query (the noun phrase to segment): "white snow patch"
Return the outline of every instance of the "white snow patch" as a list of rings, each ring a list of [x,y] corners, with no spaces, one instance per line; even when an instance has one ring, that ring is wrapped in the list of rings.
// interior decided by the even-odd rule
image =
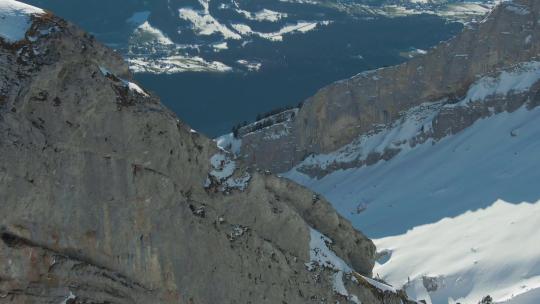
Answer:
[[[314,0],[279,0],[279,2],[290,3],[307,4],[309,4],[316,5],[320,3]]]
[[[252,177],[248,172],[244,172],[241,176],[233,176],[237,168],[236,162],[232,159],[230,154],[224,150],[211,157],[210,161],[212,168],[211,172],[209,174],[218,184],[219,191],[227,193],[232,189],[243,191],[247,188]],[[211,186],[212,182],[211,178],[207,178],[204,186],[207,187]]]
[[[389,261],[381,265],[376,265],[374,271],[391,283],[399,286],[406,285],[408,295],[418,300],[424,299],[431,303],[476,303],[486,295],[491,295],[495,302],[505,302],[540,287],[540,234],[536,233],[540,219],[540,201],[533,204],[528,203],[514,204],[498,200],[494,204],[484,209],[467,212],[454,218],[447,218],[433,224],[416,227],[405,234],[374,240],[378,249],[392,249],[392,255]],[[427,293],[423,281],[425,276],[436,278],[435,288]]]
[[[341,163],[349,163],[355,161],[365,161],[371,153],[383,153],[385,149],[392,148],[406,150],[411,148],[411,141],[417,136],[431,131],[433,118],[436,116],[443,103],[439,102],[437,103],[428,103],[412,108],[403,114],[401,119],[399,119],[390,126],[381,126],[379,130],[359,137],[358,139],[334,152],[326,154],[320,154],[311,156],[306,159],[296,167],[305,166],[316,166],[325,169],[332,164]]]
[[[440,16],[452,20],[464,22],[470,21],[473,17],[486,15],[488,13],[501,1],[497,0],[491,1],[488,0],[480,1],[428,1],[419,0],[414,2],[421,5],[411,6],[410,4],[398,5],[387,5],[382,7],[381,11],[376,13],[382,14],[391,17],[425,14],[431,14]]]
[[[62,301],[61,304],[67,304],[69,300],[75,300],[76,298],[76,297],[70,290],[69,294],[70,293],[67,298]]]
[[[310,262],[305,265],[311,271],[317,266],[335,270],[333,287],[335,292],[338,294],[348,297],[349,293],[345,287],[343,280],[343,275],[346,273],[351,273],[352,269],[327,246],[332,245],[332,240],[322,234],[318,231],[310,227]]]
[[[233,39],[237,40],[242,38],[239,34],[235,33],[226,26],[222,24],[212,16],[210,14],[208,10],[208,6],[207,5],[204,11],[198,11],[188,8],[183,8],[179,9],[179,14],[180,18],[191,22],[193,30],[199,35],[211,35],[215,33],[221,34],[225,39]]]
[[[150,37],[146,39],[154,41],[160,44],[167,45],[172,45],[174,44],[170,38],[165,35],[162,31],[152,26],[148,21],[145,21],[135,29],[135,34],[148,37]]]
[[[528,91],[532,86],[540,80],[540,62],[534,61],[520,64],[507,71],[503,71],[496,76],[487,76],[481,78],[470,87],[465,98],[460,102],[454,105],[448,105],[448,107],[455,106],[464,106],[472,102],[483,100],[491,96],[505,96],[511,93],[520,93]]]
[[[504,303],[537,304],[540,282],[540,243],[537,227],[540,222],[540,131],[540,108],[529,109],[525,106],[511,113],[503,112],[480,120],[461,132],[443,139],[434,144],[427,142],[399,154],[390,160],[366,167],[336,171],[318,180],[310,178],[293,170],[284,175],[325,196],[341,214],[350,220],[356,228],[375,238],[378,249],[392,252],[390,259],[376,268],[375,272],[394,286],[401,286],[411,280],[406,287],[409,294],[434,304],[449,303],[476,303],[487,294]],[[439,286],[439,292],[427,292],[423,282],[424,275]],[[361,214],[354,212],[361,202],[367,207]]]
[[[295,33],[305,33],[316,29],[318,25],[326,25],[330,24],[330,21],[300,21],[296,23],[283,26],[279,31],[267,33],[260,32],[252,30],[248,25],[242,24],[232,24],[231,26],[239,33],[243,35],[252,35],[256,36],[273,41],[282,41],[284,36],[285,35]]]
[[[226,50],[228,49],[228,45],[227,42],[221,42],[219,43],[214,44],[211,46],[215,49],[213,50],[217,52],[224,50]]]
[[[237,63],[243,66],[244,66],[250,71],[254,72],[259,71],[262,66],[262,63],[254,61],[250,61],[242,59],[238,60],[237,59]]]
[[[232,176],[236,168],[236,163],[232,160],[224,153],[219,153],[212,156],[210,160],[213,169],[209,174],[214,177],[219,181],[223,181]]]
[[[317,267],[321,267],[333,270],[335,272],[333,276],[333,288],[334,292],[346,297],[351,301],[358,303],[360,302],[355,295],[350,295],[345,286],[344,279],[344,275],[353,273],[353,269],[329,248],[333,242],[332,240],[318,231],[310,227],[310,262],[306,264],[307,269],[311,271]],[[388,291],[396,293],[396,290],[392,287],[356,273],[356,275],[360,276],[373,286],[382,291]]]
[[[217,146],[223,149],[231,152],[236,155],[239,155],[241,147],[242,141],[240,138],[235,138],[233,134],[234,133],[230,133],[219,137],[215,139]]]
[[[264,137],[262,138],[265,140],[276,140],[286,136],[290,135],[290,125],[286,123],[280,123],[278,124],[272,125],[273,129],[271,133],[265,133]],[[281,128],[277,128],[275,127],[279,125],[283,127]]]
[[[245,174],[237,178],[232,177],[227,179],[225,182],[225,186],[231,189],[237,189],[241,191],[244,191],[248,186],[251,179],[251,175],[250,174],[246,172]]]
[[[306,266],[311,270],[316,266],[318,266],[340,271],[349,273],[353,271],[346,263],[331,250],[328,246],[334,242],[332,240],[313,228],[310,228],[310,262]]]
[[[134,83],[129,81],[123,80],[124,84],[130,89],[128,90],[134,91],[141,95],[146,96],[148,96],[148,94],[138,85]]]
[[[10,43],[13,43],[24,39],[26,33],[30,28],[32,24],[31,16],[36,15],[45,14],[44,10],[13,0],[0,0],[0,38]]]
[[[521,15],[523,16],[528,15],[531,13],[529,9],[526,6],[520,5],[516,3],[511,3],[511,2],[506,5],[506,10],[510,11],[516,14]]]
[[[332,153],[313,155],[307,158],[295,168],[306,167],[317,167],[325,169],[332,165],[343,163],[360,162],[366,160],[370,154],[375,153],[383,154],[386,149],[398,149],[402,152],[409,150],[414,146],[414,139],[423,134],[432,132],[432,124],[433,120],[443,107],[448,108],[460,106],[466,106],[473,102],[486,100],[490,97],[497,97],[526,92],[536,83],[540,81],[540,62],[527,62],[515,66],[507,70],[501,71],[495,76],[482,77],[469,88],[465,98],[455,104],[444,104],[445,101],[421,104],[401,114],[401,118],[389,126],[380,126],[370,133],[361,136],[349,144]],[[371,74],[363,74],[367,76]]]

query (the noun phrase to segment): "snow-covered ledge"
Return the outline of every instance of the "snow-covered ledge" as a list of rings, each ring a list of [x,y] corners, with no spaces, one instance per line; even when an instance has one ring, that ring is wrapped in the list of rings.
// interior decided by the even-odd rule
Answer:
[[[38,15],[45,14],[44,10],[13,0],[0,0],[0,38],[6,42],[10,43],[14,43],[25,39],[26,32],[29,30],[32,24],[32,15]]]

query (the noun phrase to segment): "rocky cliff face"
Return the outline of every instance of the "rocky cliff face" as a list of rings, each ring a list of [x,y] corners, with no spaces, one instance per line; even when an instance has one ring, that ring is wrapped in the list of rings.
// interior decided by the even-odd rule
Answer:
[[[459,36],[430,50],[427,54],[400,65],[360,74],[350,79],[335,83],[321,90],[314,96],[306,101],[294,119],[243,136],[241,154],[248,161],[262,168],[278,172],[287,171],[310,155],[333,152],[364,135],[376,132],[399,121],[406,111],[423,104],[454,103],[465,97],[472,84],[480,78],[515,66],[521,63],[537,60],[540,52],[539,20],[540,2],[528,0],[517,0],[502,3],[482,21],[468,26]],[[455,117],[443,124],[455,126],[450,128],[440,128],[437,134],[438,138],[461,130],[483,115],[464,115],[445,111],[446,118]],[[391,158],[395,153],[391,152],[371,156],[370,162]]]
[[[14,40],[0,37],[0,303],[333,303],[337,302],[398,303],[406,296],[389,287],[369,279],[374,263],[374,245],[333,210],[327,201],[286,180],[251,171],[241,162],[216,147],[215,143],[192,130],[161,105],[157,98],[131,81],[127,67],[121,58],[72,25],[46,12],[25,15],[17,1],[3,0],[0,8],[19,7],[17,18],[28,18],[22,39]]]

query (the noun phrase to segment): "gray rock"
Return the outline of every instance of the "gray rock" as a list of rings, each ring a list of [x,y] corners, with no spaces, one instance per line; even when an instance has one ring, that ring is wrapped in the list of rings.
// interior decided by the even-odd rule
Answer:
[[[159,99],[132,83],[127,67],[121,58],[72,25],[51,15],[35,18],[30,34],[38,37],[11,44],[0,41],[0,218],[0,303],[332,303],[349,301],[333,291],[333,271],[319,267],[309,272],[306,265],[310,260],[310,227],[315,228],[333,240],[333,250],[359,273],[370,276],[374,262],[375,248],[372,242],[356,230],[322,198],[313,201],[313,193],[286,180],[250,171],[244,164],[217,148],[214,142],[193,131],[160,103]],[[348,290],[366,304],[383,302],[378,290],[347,280]],[[391,294],[391,303],[398,303],[405,295]],[[215,164],[210,161],[217,154],[228,160]],[[232,172],[227,172],[227,165],[235,163]]]
[[[372,131],[382,124],[390,124],[399,119],[402,112],[424,103],[436,102],[444,99],[455,100],[463,97],[469,87],[478,77],[521,62],[540,58],[540,35],[538,17],[540,10],[540,2],[531,0],[516,0],[502,3],[482,21],[475,24],[469,24],[458,36],[431,49],[426,55],[420,56],[400,65],[362,73],[350,79],[337,82],[322,89],[315,95],[307,100],[294,118],[285,124],[289,131],[287,135],[276,138],[269,137],[279,128],[283,128],[283,124],[278,125],[244,135],[240,154],[252,165],[275,172],[286,172],[311,154],[329,153],[349,143],[361,135]],[[379,155],[374,160],[385,158]]]

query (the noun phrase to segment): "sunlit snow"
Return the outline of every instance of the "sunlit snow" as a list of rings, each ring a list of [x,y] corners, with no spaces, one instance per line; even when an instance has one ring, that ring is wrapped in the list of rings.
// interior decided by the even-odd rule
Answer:
[[[429,140],[415,146],[403,145],[403,141],[423,130],[429,129],[432,116],[441,107],[469,106],[471,102],[483,102],[486,98],[524,92],[540,81],[540,70],[537,61],[519,65],[494,75],[483,77],[473,84],[462,101],[452,105],[437,103],[413,108],[390,128],[360,140],[335,153],[308,158],[302,165],[308,164],[323,167],[335,161],[347,161],[347,157],[354,159],[367,153],[400,144],[401,152],[387,161],[380,161],[374,165],[336,171],[319,179],[309,177],[294,169],[284,175],[324,195],[355,227],[374,238],[380,252],[387,252],[374,271],[397,287],[405,286],[410,296],[435,304],[460,303],[478,303],[484,296],[491,295],[496,302],[512,304],[537,304],[540,293],[540,240],[536,231],[540,220],[540,107],[531,108],[527,104],[512,112],[502,112],[479,120],[465,130],[437,141]]]
[[[26,32],[30,29],[31,23],[31,16],[34,15],[44,14],[45,12],[38,8],[13,0],[0,0],[0,38],[11,43],[19,41],[24,39]]]
[[[486,295],[491,295],[496,302],[509,301],[540,287],[540,234],[536,233],[540,219],[540,202],[515,204],[499,200],[487,208],[468,212],[453,218],[444,219],[436,223],[417,227],[402,235],[375,240],[378,250],[388,249],[391,254],[390,259],[383,264],[377,264],[373,271],[389,282],[397,286],[405,285],[409,296],[419,300],[423,299],[430,303],[476,303]],[[431,292],[426,292],[426,285],[430,285]]]

